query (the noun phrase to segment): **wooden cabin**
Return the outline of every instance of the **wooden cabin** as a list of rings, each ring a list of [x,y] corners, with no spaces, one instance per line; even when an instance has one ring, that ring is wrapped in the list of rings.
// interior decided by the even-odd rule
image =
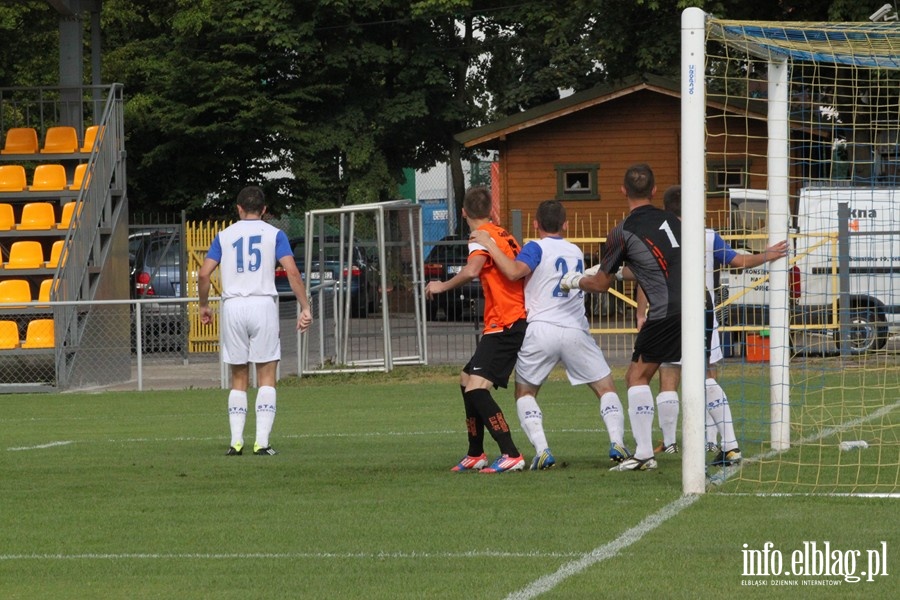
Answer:
[[[623,175],[630,165],[646,161],[654,170],[658,189],[656,204],[661,206],[664,189],[680,182],[680,87],[677,81],[646,75],[616,84],[595,87],[457,135],[456,139],[468,148],[499,151],[498,168],[492,186],[501,223],[509,223],[513,209],[521,210],[525,223],[529,224],[538,204],[547,198],[565,201],[572,226],[573,214],[582,219],[588,214],[592,223],[600,223],[599,230],[590,234],[606,236],[606,223],[613,224],[627,213],[627,202],[621,190]],[[712,226],[722,227],[727,201],[726,190],[730,187],[765,188],[767,142],[765,112],[747,101],[742,105],[708,98],[707,138],[707,203],[708,221]]]

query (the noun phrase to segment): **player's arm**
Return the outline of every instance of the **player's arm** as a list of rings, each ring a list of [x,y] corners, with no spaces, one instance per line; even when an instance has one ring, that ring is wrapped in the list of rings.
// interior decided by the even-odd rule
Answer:
[[[432,299],[435,295],[440,294],[469,282],[478,277],[488,257],[486,253],[478,252],[469,254],[467,262],[456,275],[446,281],[430,281],[425,288],[425,294],[427,299]]]
[[[526,264],[520,261],[515,260],[503,252],[486,230],[476,230],[470,234],[470,241],[477,243],[484,247],[489,253],[497,268],[508,280],[515,281],[527,277],[531,272],[531,268]]]
[[[198,273],[198,293],[200,314],[202,323],[207,324],[211,321],[212,313],[208,303],[209,299],[209,293],[211,286],[211,276],[218,265],[218,261],[207,256]]]
[[[301,308],[297,323],[297,329],[301,331],[306,331],[312,322],[312,314],[305,286],[295,260],[292,254],[287,254],[278,260],[280,265],[284,270],[287,276],[289,284]]]
[[[763,252],[752,254],[736,254],[731,261],[728,262],[729,266],[740,268],[752,268],[787,256],[789,247],[788,242],[783,240],[766,248]]]
[[[636,310],[636,315],[637,329],[640,330],[643,326],[647,319],[647,315],[649,307],[649,301],[645,293],[641,287],[637,285],[636,302],[637,303]]]

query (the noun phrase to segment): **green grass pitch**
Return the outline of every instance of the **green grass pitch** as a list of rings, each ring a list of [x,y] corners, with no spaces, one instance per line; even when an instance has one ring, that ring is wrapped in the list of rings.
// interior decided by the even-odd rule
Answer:
[[[228,439],[225,391],[217,390],[2,396],[0,598],[348,599],[661,598],[895,598],[900,574],[898,499],[818,495],[768,496],[734,492],[731,482],[701,497],[682,498],[680,456],[662,455],[655,473],[609,473],[607,439],[593,395],[554,376],[540,396],[549,441],[560,465],[549,471],[488,475],[448,471],[466,450],[462,405],[454,368],[409,368],[386,375],[328,376],[286,382],[279,387],[278,413],[271,441],[280,455],[224,457]],[[863,553],[856,571],[864,570],[866,550],[887,547],[886,575],[852,584],[839,577],[745,577],[743,549],[761,549],[767,541],[787,559],[806,542]],[[534,453],[518,426],[510,390],[494,393],[514,427],[514,439],[529,459]],[[250,411],[246,443],[251,446],[255,418]],[[812,587],[805,580],[840,582]],[[495,456],[497,447],[489,439],[485,447]]]

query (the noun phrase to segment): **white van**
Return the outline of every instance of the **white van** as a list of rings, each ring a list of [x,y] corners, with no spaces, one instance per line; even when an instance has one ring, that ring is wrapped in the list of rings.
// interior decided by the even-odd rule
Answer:
[[[883,347],[889,334],[900,333],[900,279],[894,276],[900,272],[900,197],[895,189],[844,187],[811,187],[802,189],[798,200],[794,252],[796,259],[789,278],[792,329],[829,335],[836,341],[841,339],[839,300],[843,291],[849,299],[848,321],[845,325],[847,348],[851,353],[858,354]],[[721,279],[731,301],[728,314],[731,325],[768,325],[768,268],[764,265],[753,269],[725,271]],[[764,190],[731,189],[730,193],[733,221],[746,231],[765,233],[766,194]],[[839,208],[841,203],[846,203],[846,237],[841,239]],[[747,250],[757,252],[767,245],[761,235]],[[841,255],[846,259],[846,273],[840,269]]]

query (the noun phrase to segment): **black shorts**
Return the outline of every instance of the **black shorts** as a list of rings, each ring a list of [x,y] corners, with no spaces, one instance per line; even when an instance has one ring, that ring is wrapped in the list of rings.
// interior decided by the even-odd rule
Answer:
[[[637,335],[631,362],[637,362],[640,358],[646,363],[654,363],[658,364],[680,362],[682,352],[681,343],[682,321],[681,315],[676,315],[657,320],[646,322]],[[714,321],[714,313],[709,305],[705,311],[705,344],[706,364],[709,362]]]
[[[501,331],[484,335],[479,340],[475,352],[463,369],[465,373],[482,377],[492,382],[495,388],[501,387],[506,388],[516,363],[518,352],[523,342],[527,326],[527,320],[521,319]]]

